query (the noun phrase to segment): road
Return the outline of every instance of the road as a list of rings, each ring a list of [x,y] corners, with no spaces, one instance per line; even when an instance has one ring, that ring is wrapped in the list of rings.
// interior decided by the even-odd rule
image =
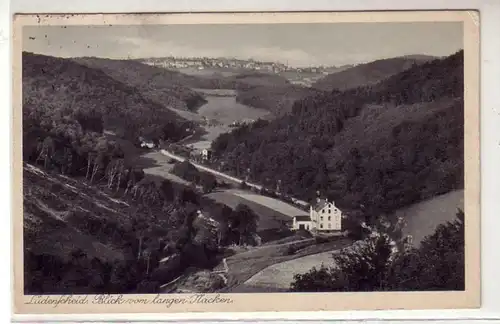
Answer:
[[[230,176],[226,174],[207,167],[190,161],[191,164],[197,168],[204,171],[221,177],[238,183],[240,184],[243,183],[243,180]],[[171,158],[181,162],[185,161],[186,159],[180,156],[171,153],[163,149],[162,148],[161,153]],[[255,188],[259,190],[263,187],[258,185],[249,183],[245,183],[250,187],[251,187]]]
[[[229,180],[240,184],[244,182],[243,180],[236,178],[226,174],[207,167],[190,161],[191,164],[197,168],[204,171],[218,176]],[[171,153],[163,149],[162,148],[161,153],[164,154],[164,155],[181,162],[185,161],[185,158],[182,157]],[[246,184],[250,187],[260,190],[263,188],[259,185],[246,182]],[[294,198],[294,201],[299,204],[308,205],[308,203]]]

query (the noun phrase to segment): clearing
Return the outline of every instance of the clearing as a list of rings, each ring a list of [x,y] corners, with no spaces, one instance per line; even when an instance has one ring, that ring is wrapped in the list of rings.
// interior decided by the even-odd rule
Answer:
[[[272,209],[281,214],[287,215],[291,218],[295,216],[304,215],[306,216],[310,214],[303,210],[297,208],[289,204],[274,198],[269,197],[258,194],[249,193],[238,190],[228,190],[225,192],[230,192],[235,195],[245,199]]]
[[[313,239],[307,239],[279,245],[274,245],[257,247],[252,250],[234,255],[226,259],[229,270],[228,273],[228,285],[225,290],[228,292],[240,292],[245,291],[248,286],[244,283],[258,273],[270,266],[287,261],[304,257],[304,256],[327,252],[331,254],[331,251],[340,249],[352,244],[352,240],[342,237],[336,238],[329,242],[319,244]],[[269,287],[265,288],[272,291]]]

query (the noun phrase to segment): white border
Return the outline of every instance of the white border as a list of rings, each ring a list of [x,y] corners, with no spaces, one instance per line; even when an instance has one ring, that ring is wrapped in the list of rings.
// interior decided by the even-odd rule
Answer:
[[[500,195],[496,192],[500,178],[497,174],[500,164],[500,0],[418,0],[414,2],[398,0],[311,0],[307,1],[265,0],[188,0],[181,1],[149,0],[130,0],[110,1],[94,0],[78,1],[56,0],[12,0],[9,10],[7,0],[0,0],[0,49],[3,77],[0,97],[3,102],[0,119],[0,141],[3,155],[1,159],[0,171],[4,173],[0,186],[0,197],[4,198],[0,207],[8,206],[8,213],[5,207],[0,236],[5,241],[0,244],[1,260],[10,260],[10,209],[10,156],[11,78],[10,69],[11,13],[81,13],[104,12],[116,13],[131,12],[252,11],[345,11],[349,10],[472,9],[480,9],[481,35],[481,147],[482,194],[481,198],[482,210],[481,218],[482,240],[482,309],[476,310],[391,311],[355,312],[277,313],[211,313],[197,314],[139,315],[134,316],[117,314],[85,316],[53,315],[49,316],[16,316],[16,320],[29,321],[52,320],[123,320],[161,320],[198,322],[202,320],[232,321],[241,320],[258,320],[263,321],[284,319],[289,320],[358,320],[377,321],[382,319],[397,321],[408,319],[419,320],[469,319],[475,322],[480,319],[489,320],[500,319],[500,281],[497,274],[500,268],[500,236],[497,232],[500,227]],[[10,284],[5,286],[5,280],[0,280],[4,286],[0,287],[2,301],[10,299]],[[3,304],[2,315],[11,314],[11,303]],[[2,279],[10,277],[11,270],[4,266],[2,270]]]

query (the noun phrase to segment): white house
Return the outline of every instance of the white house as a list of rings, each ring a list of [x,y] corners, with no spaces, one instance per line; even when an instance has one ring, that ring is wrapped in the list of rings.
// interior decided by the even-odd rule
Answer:
[[[212,154],[211,150],[207,149],[203,149],[202,152],[202,159],[205,160],[209,160],[211,157],[211,152]]]
[[[293,229],[297,230],[302,229],[323,232],[332,232],[341,231],[342,225],[342,212],[335,206],[334,202],[329,201],[326,199],[317,198],[316,204],[310,206],[309,216],[295,216],[293,220]]]

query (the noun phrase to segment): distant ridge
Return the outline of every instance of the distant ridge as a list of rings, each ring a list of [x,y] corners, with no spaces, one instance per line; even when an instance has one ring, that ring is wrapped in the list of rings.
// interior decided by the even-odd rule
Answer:
[[[421,55],[407,55],[407,56],[377,60],[367,63],[359,64],[352,67],[336,73],[330,74],[315,82],[312,86],[317,89],[328,91],[337,90],[345,90],[354,88],[365,85],[375,84],[391,76],[411,68],[415,64],[420,64],[434,60],[436,57]]]

